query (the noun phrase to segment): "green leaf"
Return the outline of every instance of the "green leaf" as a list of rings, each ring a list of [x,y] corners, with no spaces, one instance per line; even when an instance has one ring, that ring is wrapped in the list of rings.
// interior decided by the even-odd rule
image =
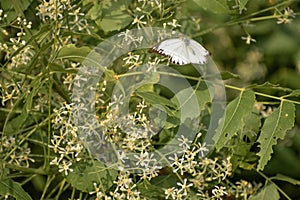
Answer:
[[[231,72],[226,71],[222,71],[224,72],[221,72],[221,76],[222,80],[226,80],[234,78],[235,79],[240,79],[240,76]]]
[[[220,72],[222,73],[220,74],[207,75],[204,77],[207,79],[214,78],[219,79],[219,76],[221,75],[222,80],[226,80],[234,78],[232,79],[240,79],[240,76],[231,72],[226,71],[222,71],[224,72]]]
[[[192,119],[197,118],[200,114],[200,110],[201,112],[204,108],[205,104],[206,104],[211,101],[210,95],[208,90],[207,88],[195,91],[192,87],[181,90],[170,100],[180,108],[176,108],[180,111],[180,118],[183,122],[188,118]],[[179,105],[178,99],[181,99],[182,105]],[[197,108],[194,107],[197,106]]]
[[[257,135],[260,129],[261,123],[261,117],[258,113],[258,112],[254,107],[253,110],[249,115],[245,116],[244,121],[247,122],[239,135],[239,137],[235,137],[232,143],[233,145],[232,151],[231,160],[233,171],[238,167],[243,168],[241,169],[251,170],[255,168],[256,168],[256,163],[258,159],[258,157],[255,153],[250,151],[253,145],[256,141]]]
[[[245,9],[246,5],[247,4],[249,0],[240,0],[239,9],[240,13]]]
[[[85,163],[74,165],[75,167],[73,172],[70,172],[66,178],[68,183],[69,183],[75,188],[81,191],[86,192],[91,192],[95,190],[93,183],[96,183],[101,185],[103,191],[105,191],[109,189],[113,184],[113,182],[116,178],[118,174],[117,170],[112,169],[108,169],[105,165],[99,162],[96,161],[92,163],[94,164],[89,165]]]
[[[71,68],[64,68],[64,66],[54,63],[49,63],[48,65],[51,72],[54,73],[66,73],[75,74],[79,71],[77,69]]]
[[[278,139],[284,139],[287,130],[291,129],[294,125],[295,117],[295,105],[292,103],[284,101],[282,101],[280,105],[265,121],[261,130],[261,134],[258,139],[260,150],[257,154],[260,158],[259,162],[258,167],[259,170],[263,170],[264,167],[270,159],[273,152],[272,146],[276,144]]]
[[[178,117],[174,116],[169,116],[166,121],[164,125],[165,130],[166,129],[169,129],[177,127],[180,123],[180,119]],[[170,138],[169,135],[168,137]]]
[[[260,191],[255,195],[250,197],[249,200],[259,200],[270,199],[275,200],[280,199],[280,196],[276,188],[273,184],[269,184],[267,185]]]
[[[228,14],[232,12],[229,8],[227,4],[227,0],[194,0],[195,4],[196,3],[202,8],[209,11],[214,13],[217,14]]]
[[[97,4],[91,0],[90,1],[86,0],[85,0],[86,4],[87,2],[91,2],[93,3],[93,7],[91,8],[87,14],[87,16],[94,20],[99,27],[106,33],[113,31],[118,31],[124,28],[130,24],[132,20],[132,18],[128,11],[128,7],[131,2],[131,0],[114,1],[108,0],[104,0]]]
[[[147,103],[149,103],[153,105],[157,105],[158,104],[162,106],[164,106],[163,107],[169,115],[173,115],[173,113],[170,108],[176,108],[176,104],[175,104],[171,101],[168,99],[153,92],[149,92],[137,91],[136,94],[137,95],[144,99]]]
[[[75,62],[79,62],[82,63],[86,58],[89,53],[90,53],[91,49],[87,47],[81,47],[79,48],[72,44],[71,45],[67,45],[60,49],[60,50],[57,56],[57,59],[69,59]],[[99,56],[99,61],[100,59],[100,54]]]
[[[21,0],[23,1],[16,0],[8,1],[2,0],[4,1],[0,1],[0,7],[3,11],[4,9],[4,13],[7,14],[7,18],[5,18],[5,22],[6,20],[8,25],[9,24],[15,19],[19,16],[21,15],[21,13],[25,11],[29,7],[32,2],[32,0]]]
[[[236,99],[229,103],[226,109],[226,113],[225,120],[223,127],[219,126],[217,130],[217,134],[213,137],[213,139],[216,143],[215,145],[217,150],[219,151],[234,135],[236,133],[244,127],[244,117],[250,114],[252,111],[255,101],[255,95],[253,91],[249,90],[247,91],[242,91],[239,97],[236,98]]]
[[[298,90],[294,90],[289,94],[284,96],[285,98],[288,97],[296,97],[300,96],[300,89],[296,89]]]
[[[154,92],[147,92],[137,91],[136,94],[141,97],[145,99],[148,102],[152,104],[158,104],[168,106],[174,108],[176,108],[176,104],[173,103],[173,102],[166,98],[157,94]]]
[[[152,185],[159,186],[161,188],[169,188],[173,187],[177,185],[176,183],[180,181],[176,175],[171,173],[173,172],[170,170],[172,169],[164,168],[160,171],[163,173],[168,174],[166,175],[162,175],[155,177],[151,179],[151,183]]]
[[[287,176],[280,174],[275,175],[277,176],[270,178],[273,179],[283,181],[288,182],[295,185],[300,185],[300,181]]]
[[[245,143],[241,143],[241,144],[234,146],[232,152],[233,152],[231,156],[230,162],[232,163],[232,168],[234,172],[238,167],[239,167],[243,169],[250,170],[255,168],[255,165],[252,163],[248,161],[250,160],[246,157],[251,157],[253,156],[250,150],[252,145],[250,144]]]
[[[4,196],[8,194],[12,196],[17,200],[30,200],[32,199],[24,190],[19,183],[16,182],[11,179],[1,179],[0,182],[0,193],[3,197]]]
[[[258,84],[254,84],[250,86],[246,87],[248,88],[255,89],[265,89],[263,90],[267,89],[275,91],[291,92],[293,91],[289,88],[280,87],[278,84],[273,84],[268,82],[264,82],[266,83],[260,85]]]
[[[18,100],[18,103],[15,104],[13,110],[17,110],[19,109],[19,105],[22,104],[22,112],[18,115],[11,119],[6,125],[4,129],[7,134],[17,134],[23,126],[30,124],[32,119],[33,118],[29,117],[32,110],[33,102],[42,85],[43,85],[41,76],[36,76],[32,83],[31,82],[32,88],[28,87],[22,94]]]
[[[244,121],[247,122],[245,125],[244,131],[251,132],[253,134],[254,131],[255,135],[256,133],[257,135],[260,130],[261,124],[261,120],[262,116],[260,115],[258,110],[255,108],[254,107],[252,111],[249,115],[245,116]],[[256,135],[255,138],[256,140]]]
[[[137,184],[138,191],[142,192],[140,194],[141,196],[146,198],[147,199],[163,199],[164,197],[164,192],[163,188],[159,185],[153,185],[149,182],[148,181],[144,181],[142,182]]]
[[[205,105],[209,102],[211,102],[211,99],[208,89],[204,89],[206,90],[196,90],[195,94],[197,98],[198,101],[198,105],[201,112],[205,107]]]

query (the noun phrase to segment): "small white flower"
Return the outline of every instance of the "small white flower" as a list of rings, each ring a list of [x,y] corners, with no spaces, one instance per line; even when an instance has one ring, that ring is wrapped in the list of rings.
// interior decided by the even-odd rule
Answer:
[[[217,186],[216,185],[214,189],[212,189],[212,194],[215,196],[213,197],[220,198],[223,196],[228,194],[226,191],[226,187],[222,186],[221,187]]]
[[[188,184],[187,185],[187,180],[186,177],[183,181],[183,183],[177,183],[177,185],[181,187],[178,191],[178,193],[183,193],[183,195],[187,195],[187,190],[188,188],[193,186],[193,184],[192,183]]]
[[[241,37],[242,40],[246,40],[246,44],[250,45],[252,41],[253,42],[256,42],[256,40],[251,37],[252,36],[248,34],[246,37]]]
[[[144,17],[144,15],[140,16],[139,18],[137,17],[136,16],[132,23],[132,25],[137,24],[138,29],[139,29],[145,25],[146,24],[148,23],[146,21],[142,21],[142,20]]]
[[[173,19],[172,22],[168,22],[167,25],[174,27],[172,28],[181,27],[181,25],[177,23],[177,20],[175,19]]]
[[[66,162],[64,159],[61,165],[60,163],[59,167],[58,165],[59,169],[58,171],[61,172],[65,171],[64,172],[66,176],[67,176],[69,172],[73,172],[73,169],[69,167],[72,165],[72,162],[68,161],[70,162]]]
[[[179,146],[183,148],[184,150],[189,149],[191,144],[192,144],[192,141],[187,138],[183,135],[182,134],[180,138],[178,138],[179,143],[180,142]]]
[[[279,15],[278,19],[277,24],[286,24],[290,23],[293,19],[291,18],[295,18],[295,14],[293,10],[289,8],[285,8],[287,9],[284,9],[284,13],[279,12],[280,17]]]

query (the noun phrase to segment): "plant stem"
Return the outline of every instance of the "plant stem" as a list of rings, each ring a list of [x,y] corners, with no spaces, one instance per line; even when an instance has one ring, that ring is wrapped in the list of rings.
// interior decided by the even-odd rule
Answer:
[[[300,106],[300,102],[287,99],[284,99],[284,98],[271,95],[262,93],[260,92],[255,92],[256,95],[263,96],[268,98],[275,99],[281,101],[292,102],[290,103],[299,104]],[[244,89],[245,88],[241,88],[225,84],[225,87],[228,88],[236,90],[243,91]]]
[[[271,19],[277,18],[280,16],[276,15],[262,16],[263,17],[252,18],[252,17],[277,8],[282,6],[291,4],[294,1],[292,0],[287,0],[289,1],[284,1],[278,4],[267,8],[250,14],[246,16],[242,17],[237,20],[233,20],[226,22],[222,24],[218,24],[211,27],[196,34],[192,35],[192,38],[198,37],[211,32],[216,29],[223,27],[230,26],[238,24],[249,21],[259,21]]]
[[[279,187],[268,177],[266,175],[259,171],[257,171],[262,177],[266,179],[267,182],[269,182],[275,186],[273,187],[277,187],[276,188],[286,199],[291,200],[291,198]]]
[[[4,163],[0,162],[2,166],[3,165],[6,169],[7,168],[17,171],[20,171],[24,173],[31,174],[48,175],[53,174],[55,174],[53,173],[57,171],[48,171],[42,168],[31,168],[19,166],[12,164],[8,163]]]

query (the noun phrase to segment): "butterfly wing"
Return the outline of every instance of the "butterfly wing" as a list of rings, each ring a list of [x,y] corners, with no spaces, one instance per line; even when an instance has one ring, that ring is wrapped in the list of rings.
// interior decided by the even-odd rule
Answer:
[[[189,56],[190,63],[195,64],[205,64],[207,61],[207,56],[209,56],[209,53],[204,47],[194,40],[189,40],[189,44],[186,46],[188,53],[187,55]]]
[[[177,38],[175,39],[169,39],[162,42],[152,48],[152,50],[162,55],[167,56],[169,57],[169,61],[175,64],[182,65],[188,64],[189,62],[187,55],[186,49],[184,47],[184,43],[182,40],[182,39]]]
[[[181,65],[190,64],[190,63],[195,64],[202,64],[206,63],[206,58],[209,54],[209,52],[198,43],[196,41],[187,39],[177,38],[172,38],[174,39],[169,39],[162,42],[152,48],[152,50],[162,55],[167,56],[169,57],[169,61],[175,64]]]

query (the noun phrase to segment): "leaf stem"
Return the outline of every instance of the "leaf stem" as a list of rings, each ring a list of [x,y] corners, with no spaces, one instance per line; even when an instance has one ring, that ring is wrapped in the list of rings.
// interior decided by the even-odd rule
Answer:
[[[292,102],[290,103],[299,104],[300,106],[300,102],[287,99],[282,98],[284,97],[279,97],[267,94],[266,94],[259,92],[254,91],[256,95],[263,96],[268,98],[275,99],[281,101]],[[245,88],[241,88],[230,85],[225,84],[225,87],[228,88],[236,90],[243,91],[244,89]]]
[[[50,171],[46,170],[43,168],[31,168],[19,166],[13,164],[7,163],[1,163],[1,165],[2,165],[6,168],[8,168],[14,170],[24,172],[22,173],[33,174],[48,175],[53,174],[57,171],[53,170],[55,171]]]
[[[299,101],[289,100],[291,99],[286,99],[283,97],[279,97],[254,91],[255,93],[255,95],[262,96],[269,98],[274,99],[281,101],[292,102],[290,103],[299,104],[300,106],[300,102]],[[203,79],[200,77],[190,76],[174,73],[160,71],[156,73],[158,73],[162,75],[167,75],[177,77],[182,77],[191,80],[196,80]],[[132,73],[127,73],[118,75],[117,77],[120,78],[128,76],[132,76],[136,75],[143,74],[143,72],[130,72]],[[227,88],[240,91],[244,91],[245,89],[246,88],[241,88],[231,85],[225,84],[224,86]]]
[[[275,188],[276,186],[276,188],[286,199],[291,200],[291,198],[279,187],[268,177],[263,173],[259,171],[257,171],[265,180],[266,178],[266,182],[267,181],[274,185]]]

